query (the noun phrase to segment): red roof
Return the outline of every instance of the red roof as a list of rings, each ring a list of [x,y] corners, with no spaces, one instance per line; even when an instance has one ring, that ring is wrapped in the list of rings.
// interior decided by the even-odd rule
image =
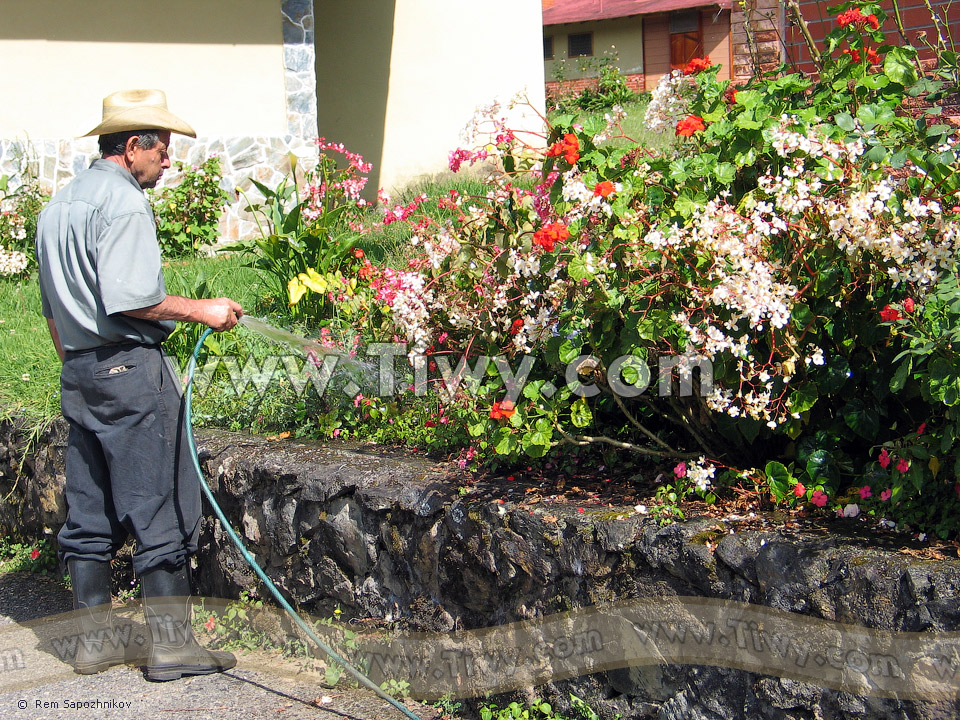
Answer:
[[[554,0],[553,6],[548,7],[542,2],[543,26],[608,19],[637,15],[649,14],[689,8],[718,6],[724,9],[730,9],[732,0],[719,0],[712,2],[701,0]]]

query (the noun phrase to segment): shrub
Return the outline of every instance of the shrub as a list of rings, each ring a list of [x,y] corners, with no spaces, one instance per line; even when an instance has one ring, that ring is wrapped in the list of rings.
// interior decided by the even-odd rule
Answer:
[[[171,259],[197,256],[201,249],[216,242],[218,231],[218,221],[231,196],[221,186],[222,173],[220,157],[212,156],[199,165],[188,166],[182,162],[176,162],[177,170],[182,173],[182,179],[177,185],[148,191],[156,219],[158,241],[163,257]]]
[[[815,80],[784,70],[734,89],[702,58],[668,77],[652,98],[648,117],[681,139],[664,153],[599,143],[609,133],[600,119],[556,116],[544,153],[519,140],[491,114],[495,132],[475,149],[457,150],[458,164],[480,159],[501,163],[484,198],[451,198],[458,215],[445,223],[419,218],[420,258],[404,271],[373,268],[357,281],[373,294],[393,335],[408,338],[411,357],[427,357],[450,416],[471,434],[477,453],[512,459],[544,456],[563,446],[601,444],[671,463],[681,491],[708,494],[724,482],[752,481],[780,500],[844,511],[865,480],[889,493],[870,510],[895,518],[922,522],[944,534],[956,530],[958,449],[955,407],[960,401],[960,374],[951,343],[960,223],[958,157],[952,128],[936,123],[937,107],[917,120],[901,113],[905,98],[938,90],[938,80],[918,76],[915,49],[882,45],[884,14],[876,6],[859,6],[860,23],[849,9],[827,38],[820,76]],[[471,381],[452,393],[449,380],[466,377]]]
[[[8,175],[0,176],[0,277],[22,277],[35,265],[34,240],[39,213],[49,198],[38,181],[27,171],[26,167],[20,172],[21,183],[14,187]]]

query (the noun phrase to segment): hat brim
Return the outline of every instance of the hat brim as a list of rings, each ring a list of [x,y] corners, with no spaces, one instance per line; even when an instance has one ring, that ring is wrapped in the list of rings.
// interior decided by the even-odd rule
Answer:
[[[127,131],[154,129],[159,130],[166,130],[194,138],[198,137],[191,126],[164,108],[156,106],[142,106],[126,108],[117,112],[113,113],[96,127],[80,137],[97,136]]]

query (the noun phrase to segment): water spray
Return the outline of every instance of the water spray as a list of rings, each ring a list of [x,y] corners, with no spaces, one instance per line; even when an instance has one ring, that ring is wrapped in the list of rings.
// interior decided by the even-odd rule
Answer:
[[[369,689],[401,711],[412,720],[423,720],[393,697],[388,694],[321,640],[307,622],[303,620],[283,596],[276,586],[247,549],[218,504],[201,469],[194,439],[191,415],[193,379],[200,351],[206,339],[214,330],[206,329],[197,343],[188,365],[185,399],[185,415],[187,443],[195,469],[200,480],[202,490],[226,532],[245,560],[266,586],[276,600],[294,622],[299,626],[315,645],[331,659],[344,668],[361,685]],[[270,340],[299,348],[305,353],[328,354],[339,354],[325,348],[312,341],[274,327],[257,318],[243,316],[240,322]]]

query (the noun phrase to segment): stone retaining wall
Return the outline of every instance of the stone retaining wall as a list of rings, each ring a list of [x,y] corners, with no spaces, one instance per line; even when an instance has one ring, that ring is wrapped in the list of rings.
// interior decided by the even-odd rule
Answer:
[[[664,527],[629,508],[585,508],[556,504],[522,505],[523,489],[511,484],[512,496],[497,485],[481,482],[464,487],[465,478],[450,466],[361,447],[281,442],[223,432],[201,432],[201,462],[219,503],[268,574],[298,607],[323,618],[339,605],[346,617],[387,618],[409,629],[439,632],[486,627],[626,599],[699,597],[741,602],[838,623],[896,632],[955,633],[960,629],[960,563],[893,534],[876,535],[855,520],[802,527],[796,522],[700,518]],[[960,716],[957,700],[923,701],[854,695],[802,682],[721,667],[664,664],[598,672],[538,689],[564,708],[572,691],[610,716],[688,719],[725,718],[948,718]],[[30,535],[55,530],[64,515],[60,493],[64,428],[60,420],[44,433],[18,479],[15,466],[24,438],[8,422],[0,435],[0,491],[8,498],[0,509],[2,530]],[[253,576],[216,521],[204,523],[198,578],[202,594],[228,598],[256,586]]]

